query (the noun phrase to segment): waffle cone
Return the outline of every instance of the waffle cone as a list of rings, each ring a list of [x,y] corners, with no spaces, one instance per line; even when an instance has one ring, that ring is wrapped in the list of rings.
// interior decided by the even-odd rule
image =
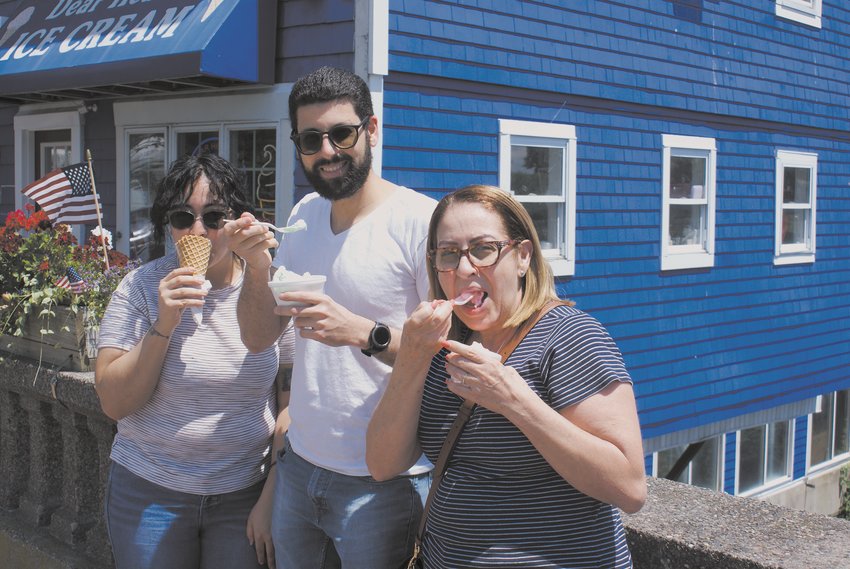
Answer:
[[[211,241],[203,236],[187,234],[177,241],[176,246],[180,267],[191,267],[195,269],[195,275],[204,276],[208,267],[211,251]]]

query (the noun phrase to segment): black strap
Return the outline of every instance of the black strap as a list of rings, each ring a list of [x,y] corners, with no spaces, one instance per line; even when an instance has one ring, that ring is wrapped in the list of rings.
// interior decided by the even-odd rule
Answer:
[[[415,540],[415,551],[417,555],[420,549],[428,515],[431,505],[460,435],[473,412],[476,405],[472,402],[465,399],[462,404],[441,448],[433,473],[432,482],[423,510]],[[564,305],[572,305],[568,302],[557,300],[551,300],[538,311],[535,315],[528,319],[519,331],[514,336],[499,352],[503,364],[513,351],[533,327],[544,315],[557,306]]]

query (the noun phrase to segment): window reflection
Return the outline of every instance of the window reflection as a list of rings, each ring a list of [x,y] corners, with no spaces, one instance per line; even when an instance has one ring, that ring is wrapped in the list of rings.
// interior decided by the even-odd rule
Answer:
[[[130,257],[139,259],[145,262],[164,255],[163,245],[155,246],[153,242],[153,229],[149,216],[150,208],[153,202],[158,184],[165,174],[165,133],[129,134],[130,234]]]
[[[230,135],[230,161],[239,171],[244,173],[246,188],[246,196],[254,205],[258,218],[275,224],[276,174],[276,160],[275,129],[252,129],[250,130],[231,130]]]

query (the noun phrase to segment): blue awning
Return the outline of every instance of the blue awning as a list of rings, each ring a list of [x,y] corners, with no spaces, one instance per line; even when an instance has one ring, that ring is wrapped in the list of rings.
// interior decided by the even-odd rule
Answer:
[[[277,1],[263,0],[15,0],[0,3],[0,97],[21,100],[48,100],[136,94],[140,92],[179,90],[183,88],[216,87],[230,84],[273,83]]]

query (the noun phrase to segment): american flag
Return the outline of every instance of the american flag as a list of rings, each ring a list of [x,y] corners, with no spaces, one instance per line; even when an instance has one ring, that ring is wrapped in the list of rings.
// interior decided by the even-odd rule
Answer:
[[[85,290],[85,283],[82,278],[74,267],[69,267],[66,272],[66,276],[69,282],[69,287],[75,294],[79,294]]]
[[[22,193],[39,204],[53,224],[62,224],[97,223],[97,215],[93,191],[87,164],[85,162],[54,170],[41,179],[36,181],[22,189]]]
[[[85,288],[85,283],[75,268],[69,267],[64,275],[54,282],[57,287],[69,289],[76,294],[80,294]]]

